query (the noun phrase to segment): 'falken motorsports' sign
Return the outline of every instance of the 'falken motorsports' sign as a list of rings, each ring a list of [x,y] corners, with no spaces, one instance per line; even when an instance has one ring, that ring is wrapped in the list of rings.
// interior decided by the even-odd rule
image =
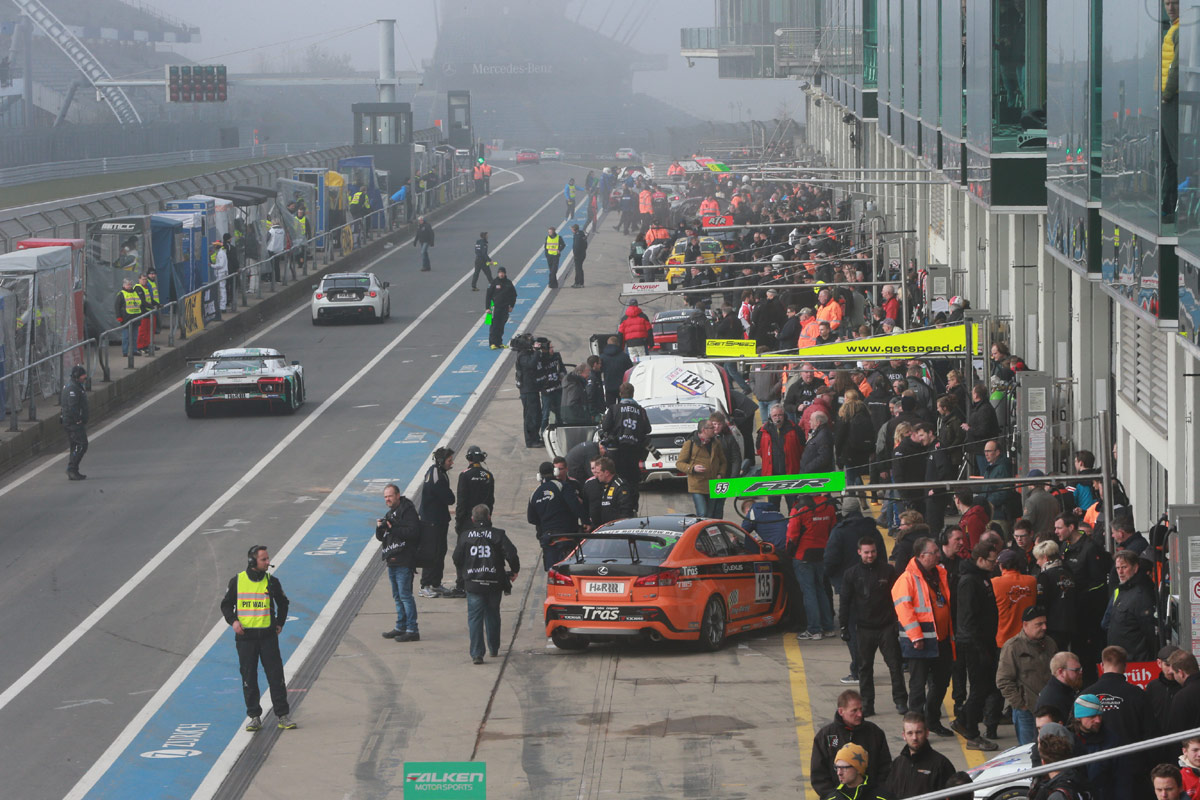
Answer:
[[[718,479],[709,481],[709,493],[711,498],[721,498],[839,492],[845,489],[846,483],[845,473],[840,472],[791,475],[761,476],[733,479]]]

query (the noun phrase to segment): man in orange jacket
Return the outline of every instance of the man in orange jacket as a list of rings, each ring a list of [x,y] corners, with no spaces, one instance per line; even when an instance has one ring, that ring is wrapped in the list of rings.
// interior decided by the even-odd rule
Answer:
[[[638,199],[639,212],[641,216],[641,221],[643,225],[649,224],[653,216],[653,192],[648,188],[643,188],[639,194]]]
[[[838,331],[844,316],[844,311],[840,303],[835,300],[828,289],[821,289],[818,294],[818,307],[816,313],[816,320],[829,322],[832,331]]]
[[[909,710],[925,713],[929,731],[941,736],[949,737],[955,734],[941,723],[941,708],[952,671],[954,657],[950,591],[946,570],[938,561],[938,546],[932,538],[922,537],[914,543],[914,555],[893,586],[891,592],[901,631],[902,653],[910,662]]]
[[[1022,615],[1026,609],[1033,606],[1037,598],[1037,582],[1036,577],[1020,572],[1020,555],[1013,550],[1004,550],[999,555],[998,561],[1001,572],[1000,576],[991,579],[998,610],[998,623],[996,637],[996,646],[1001,649],[1009,639],[1022,631]]]

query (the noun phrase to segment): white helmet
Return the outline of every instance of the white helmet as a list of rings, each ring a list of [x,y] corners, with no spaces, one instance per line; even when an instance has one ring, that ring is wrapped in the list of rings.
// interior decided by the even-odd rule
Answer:
[[[962,307],[962,298],[959,296],[954,296],[949,299],[949,305],[956,307]]]
[[[781,254],[775,254],[772,258],[772,262],[775,263],[784,262],[785,260],[784,255],[780,253]]]

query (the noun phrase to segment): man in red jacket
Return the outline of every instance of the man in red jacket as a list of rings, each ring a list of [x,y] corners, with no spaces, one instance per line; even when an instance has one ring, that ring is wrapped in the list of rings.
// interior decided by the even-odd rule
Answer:
[[[769,416],[757,433],[756,449],[761,460],[761,474],[765,476],[776,475],[798,474],[800,461],[803,451],[803,445],[798,427],[786,418],[783,407],[775,403],[769,410]]]
[[[625,310],[625,317],[619,325],[618,330],[627,352],[630,356],[644,356],[653,340],[653,330],[651,322],[641,310],[636,299],[630,301]]]
[[[830,532],[836,523],[836,510],[828,495],[804,495],[797,504],[787,530],[787,549],[792,555],[792,564],[803,598],[807,627],[797,635],[798,640],[817,640],[834,635],[832,603],[823,586],[823,556]]]

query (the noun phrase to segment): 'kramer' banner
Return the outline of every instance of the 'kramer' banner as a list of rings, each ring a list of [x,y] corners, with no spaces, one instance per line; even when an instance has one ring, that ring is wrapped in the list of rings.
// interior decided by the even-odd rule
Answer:
[[[711,498],[722,498],[840,492],[846,488],[845,472],[831,472],[794,475],[762,476],[742,478],[709,480],[709,493]]]

